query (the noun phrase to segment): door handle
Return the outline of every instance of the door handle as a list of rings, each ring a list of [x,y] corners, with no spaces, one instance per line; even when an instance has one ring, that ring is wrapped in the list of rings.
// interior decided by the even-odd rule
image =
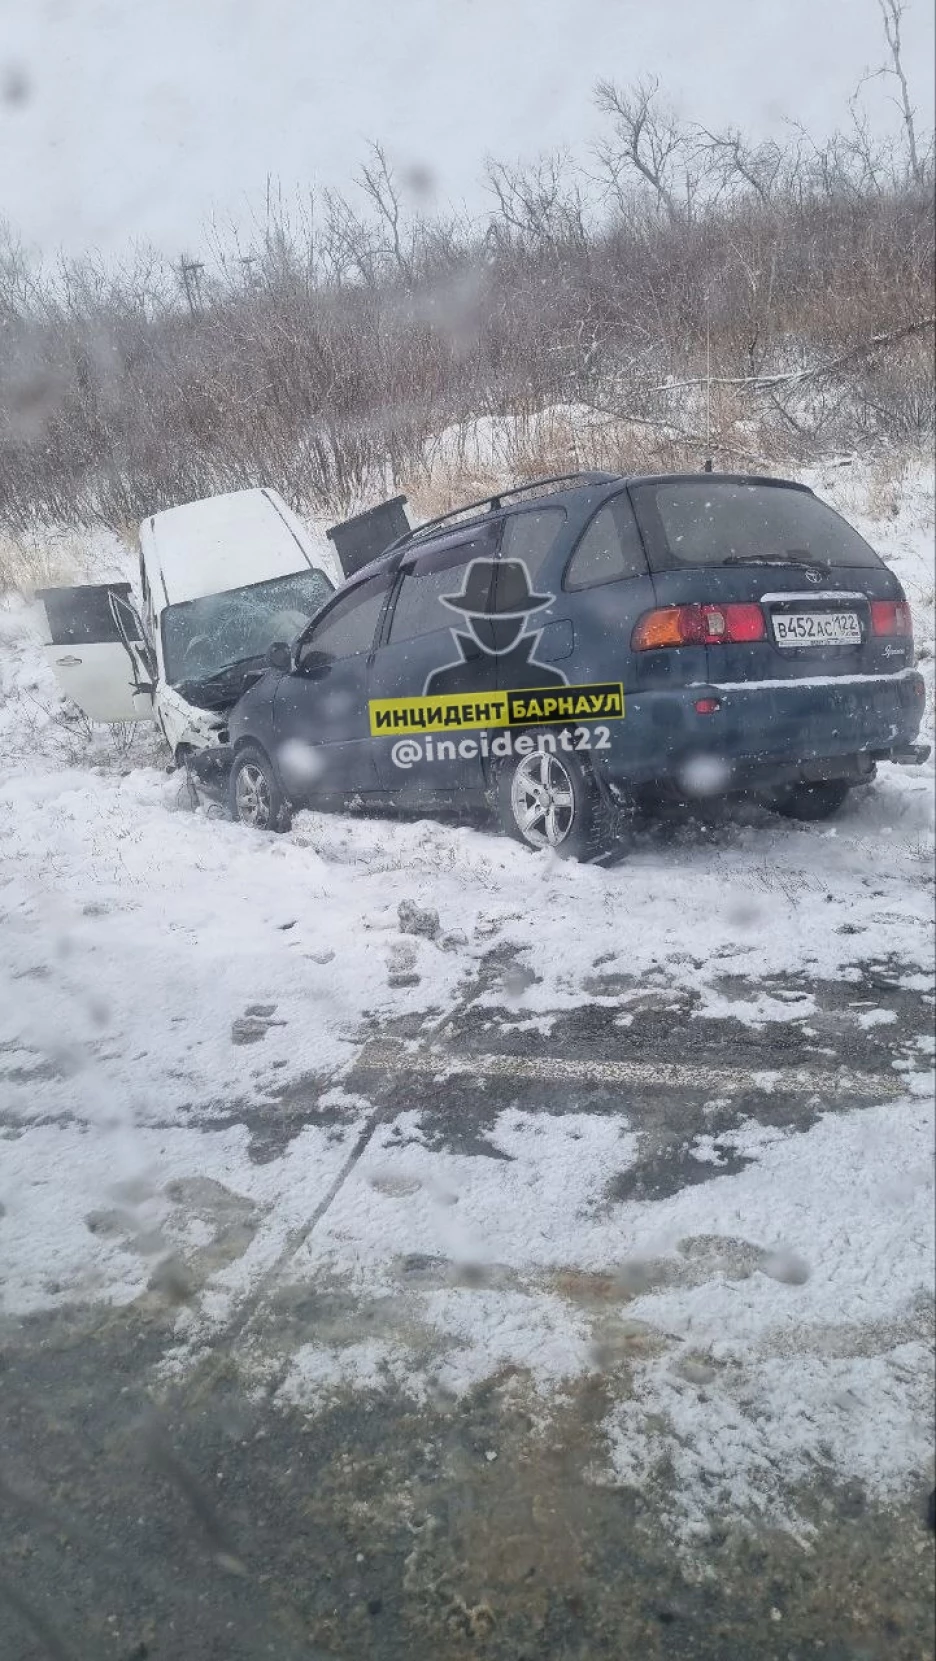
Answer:
[[[78,657],[70,656],[55,660],[56,666],[63,667],[73,667],[80,666],[83,660]]]

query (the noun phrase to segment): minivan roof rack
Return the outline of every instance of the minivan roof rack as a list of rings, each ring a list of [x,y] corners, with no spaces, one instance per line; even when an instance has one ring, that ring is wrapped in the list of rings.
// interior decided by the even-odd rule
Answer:
[[[597,471],[577,471],[566,474],[551,476],[504,490],[454,509],[428,520],[397,538],[384,552],[389,553],[420,539],[440,525],[466,514],[481,510],[496,512],[500,510],[505,499],[563,484],[575,482],[579,484],[601,484],[611,482],[618,475]]]

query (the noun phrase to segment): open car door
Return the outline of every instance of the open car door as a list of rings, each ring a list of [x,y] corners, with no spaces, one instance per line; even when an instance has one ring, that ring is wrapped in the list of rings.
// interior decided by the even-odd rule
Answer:
[[[63,691],[83,710],[90,720],[103,723],[130,722],[152,718],[156,673],[155,658],[131,599],[129,583],[112,583],[40,590],[36,595],[45,610],[46,630],[44,653]]]

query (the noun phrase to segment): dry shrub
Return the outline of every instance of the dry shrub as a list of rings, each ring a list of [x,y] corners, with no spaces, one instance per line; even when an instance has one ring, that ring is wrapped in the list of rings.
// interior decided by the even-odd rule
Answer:
[[[692,159],[692,191],[616,186],[590,207],[584,177],[557,163],[529,173],[493,168],[496,204],[486,225],[408,217],[383,152],[376,148],[363,181],[367,210],[331,194],[296,224],[277,206],[254,247],[220,251],[182,295],[174,270],[149,259],[113,272],[86,263],[43,278],[0,252],[0,523],[18,537],[44,524],[133,526],[151,512],[217,491],[270,483],[298,509],[339,517],[407,485],[421,510],[499,482],[590,467],[632,470],[699,465],[707,447],[704,380],[711,367],[711,448],[720,466],[800,464],[840,450],[928,442],[934,431],[932,336],[934,213],[928,159],[909,172],[894,149],[871,155],[848,135],[770,156],[737,153],[719,139],[705,172],[683,133],[673,154]],[[7,551],[0,581],[15,580],[23,559]]]
[[[483,473],[469,472],[457,465],[440,465],[430,473],[421,470],[402,484],[408,499],[410,516],[415,524],[446,514],[468,501],[485,499],[514,482],[509,475],[488,470]]]
[[[8,531],[0,533],[0,592],[13,591],[31,597],[38,589],[81,582],[90,576],[87,542],[78,534],[54,534],[24,531],[19,533]]]
[[[896,518],[899,511],[903,484],[906,478],[909,458],[905,452],[890,449],[873,460],[866,474],[867,482],[863,510],[871,519],[878,521]]]

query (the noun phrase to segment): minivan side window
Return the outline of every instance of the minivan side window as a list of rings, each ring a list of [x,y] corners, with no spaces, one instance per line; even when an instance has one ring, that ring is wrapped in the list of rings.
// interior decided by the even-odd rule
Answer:
[[[590,522],[579,542],[567,568],[563,585],[566,590],[582,589],[647,573],[647,564],[635,516],[627,495],[622,493],[603,506]]]
[[[520,560],[524,562],[533,588],[537,587],[540,573],[568,516],[562,507],[548,507],[521,511],[511,514],[505,521],[500,551],[502,559]]]
[[[303,638],[297,654],[297,667],[300,671],[312,653],[324,653],[333,658],[348,657],[371,650],[393,573],[385,573],[365,581],[337,601]]]
[[[115,642],[121,639],[111,599],[129,596],[130,586],[127,582],[36,591],[36,598],[44,603],[52,644],[73,646]]]
[[[457,596],[463,589],[466,571],[475,558],[494,559],[495,542],[487,533],[462,540],[434,553],[427,552],[418,558],[404,576],[396,601],[390,626],[389,644],[396,643],[458,625],[458,613],[444,603],[446,597]]]

